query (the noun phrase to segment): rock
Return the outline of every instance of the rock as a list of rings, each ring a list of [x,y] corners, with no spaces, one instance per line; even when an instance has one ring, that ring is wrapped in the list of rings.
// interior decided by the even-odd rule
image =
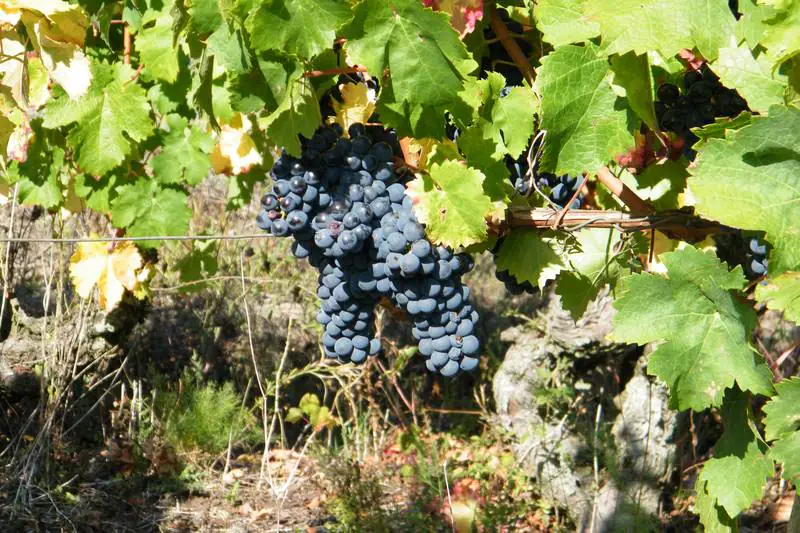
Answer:
[[[660,482],[671,473],[675,449],[672,439],[677,427],[677,416],[669,408],[666,388],[647,377],[641,350],[612,343],[607,339],[613,314],[611,300],[606,293],[590,306],[583,318],[576,325],[561,308],[557,298],[550,301],[533,325],[512,327],[501,334],[501,341],[512,343],[494,378],[493,389],[497,412],[494,422],[516,437],[515,454],[518,463],[534,478],[543,497],[568,512],[578,531],[645,531],[657,513],[661,494]],[[567,389],[568,383],[573,388],[570,404],[553,407],[549,398]],[[606,468],[602,461],[611,450],[617,455]],[[620,392],[615,399],[612,385],[615,379],[625,380],[615,389]],[[594,429],[599,416],[599,432]],[[595,480],[595,461],[599,468]]]

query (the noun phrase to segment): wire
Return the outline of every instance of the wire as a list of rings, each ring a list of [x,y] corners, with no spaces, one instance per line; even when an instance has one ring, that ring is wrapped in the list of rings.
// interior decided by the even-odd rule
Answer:
[[[273,238],[273,235],[264,233],[260,234],[226,235],[170,236],[149,236],[127,237],[92,237],[64,238],[38,238],[8,237],[0,237],[0,243],[42,243],[67,244],[101,242],[132,242],[155,241],[184,241],[207,240],[243,240],[254,239]]]

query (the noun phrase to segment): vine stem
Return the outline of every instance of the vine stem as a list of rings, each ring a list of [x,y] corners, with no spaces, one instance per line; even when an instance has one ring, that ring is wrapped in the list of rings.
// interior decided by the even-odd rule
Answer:
[[[124,27],[123,40],[124,44],[123,59],[124,64],[129,65],[131,60],[132,44],[132,35],[128,26],[127,23]]]
[[[302,76],[308,78],[344,74],[351,74],[361,72],[367,72],[367,68],[362,66],[354,66],[352,67],[341,67],[319,70],[306,71]]]
[[[510,34],[505,24],[497,13],[496,9],[492,6],[491,11],[491,27],[500,42],[525,78],[529,83],[533,83],[534,75],[530,62],[514,39]]]
[[[615,211],[593,210],[570,210],[565,213],[548,208],[528,208],[512,207],[509,213],[509,224],[514,227],[528,227],[540,229],[554,229],[573,231],[589,227],[600,228],[614,228],[623,232],[639,231],[657,229],[667,234],[680,234],[689,241],[701,240],[710,234],[731,231],[731,229],[717,222],[704,219],[694,215],[690,211],[676,210],[657,212],[648,211],[631,213]]]

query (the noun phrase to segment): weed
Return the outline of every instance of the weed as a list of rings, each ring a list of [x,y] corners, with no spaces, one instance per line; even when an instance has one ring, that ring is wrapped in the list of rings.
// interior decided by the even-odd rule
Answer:
[[[255,427],[256,420],[252,413],[242,408],[242,400],[234,391],[231,382],[219,386],[212,384],[198,385],[196,378],[185,371],[181,389],[174,391],[166,391],[156,395],[155,414],[161,422],[162,430],[165,440],[177,449],[184,451],[197,449],[214,454],[222,452],[230,442],[245,442],[251,444],[258,442],[261,434]]]

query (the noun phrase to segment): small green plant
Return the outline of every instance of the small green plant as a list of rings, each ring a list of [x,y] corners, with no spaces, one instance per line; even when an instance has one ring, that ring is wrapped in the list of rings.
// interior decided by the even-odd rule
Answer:
[[[337,524],[334,530],[345,532],[358,532],[365,531],[380,533],[389,531],[388,525],[390,521],[380,504],[382,500],[383,490],[377,477],[367,475],[356,461],[331,457],[326,475],[331,484],[330,491],[332,495],[326,505],[328,511],[336,518]]]
[[[177,391],[162,392],[157,396],[155,409],[165,440],[179,450],[199,449],[209,453],[219,453],[225,449],[231,439],[235,442],[257,443],[261,435],[255,426],[255,417],[242,406],[242,399],[236,394],[231,383],[199,385],[196,379],[187,372],[182,379],[182,387]]]
[[[341,421],[330,413],[330,409],[327,406],[321,405],[319,397],[315,394],[311,393],[307,393],[301,399],[297,407],[290,407],[285,420],[289,423],[296,423],[302,420],[307,421],[315,431],[320,431],[326,427],[331,428],[337,425],[341,425]]]

